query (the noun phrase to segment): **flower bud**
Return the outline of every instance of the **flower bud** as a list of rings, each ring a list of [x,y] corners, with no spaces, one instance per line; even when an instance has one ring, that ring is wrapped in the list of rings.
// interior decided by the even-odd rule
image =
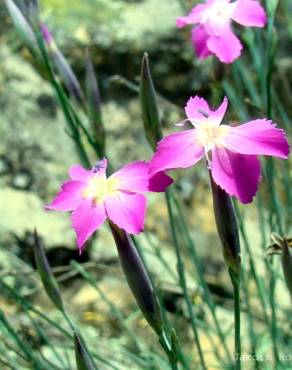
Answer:
[[[142,110],[142,115],[145,133],[148,141],[154,151],[156,147],[156,143],[162,138],[160,127],[160,123],[157,105],[156,103],[155,90],[153,84],[149,67],[148,59],[148,55],[145,53],[142,60],[141,72],[140,83],[140,99]]]
[[[25,17],[18,7],[15,4],[12,0],[5,0],[6,5],[13,22],[16,29],[20,36],[23,40],[24,44],[28,47],[33,54],[36,55],[38,54],[38,46],[36,37],[33,30]]]
[[[162,324],[162,318],[159,301],[156,295],[149,277],[136,248],[129,234],[122,230],[112,223],[109,222],[118,251],[120,262],[129,286],[146,320],[159,336],[163,331]]]
[[[63,311],[63,305],[57,282],[52,272],[48,261],[46,256],[40,239],[35,229],[34,234],[34,251],[35,261],[37,266],[38,272],[40,276],[45,290],[47,294],[52,301],[59,310]]]
[[[235,274],[239,275],[240,271],[241,264],[240,245],[236,217],[234,209],[229,195],[219,186],[215,183],[210,172],[209,172],[211,184],[213,199],[213,205],[215,218],[217,229],[223,248],[223,253],[225,261],[229,269],[231,269]]]
[[[281,260],[284,278],[285,282],[290,294],[292,300],[292,238],[282,237],[274,233],[272,235],[273,244],[269,246],[266,252],[266,256],[270,256],[276,254],[281,255]]]
[[[102,119],[100,95],[99,91],[98,84],[92,63],[89,53],[87,53],[86,58],[86,89],[88,106],[87,106],[93,133],[96,142],[101,152],[99,157],[103,157],[105,154],[105,132]]]
[[[282,252],[282,260],[281,258],[282,265],[285,281],[291,297],[292,297],[292,240],[290,237],[290,244],[288,239],[284,238],[283,237]]]
[[[82,90],[77,78],[66,59],[57,46],[54,40],[52,35],[45,24],[41,24],[41,31],[44,39],[47,45],[49,50],[52,57],[53,63],[64,83],[71,96],[73,96],[77,102],[83,106],[84,98]]]
[[[96,368],[91,358],[84,342],[81,336],[75,330],[74,335],[74,341],[75,353],[77,369],[80,370],[95,370]]]

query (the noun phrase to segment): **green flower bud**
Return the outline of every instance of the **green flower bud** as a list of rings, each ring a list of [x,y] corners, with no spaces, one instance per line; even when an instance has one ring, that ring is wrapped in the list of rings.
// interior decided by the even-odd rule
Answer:
[[[45,290],[47,294],[52,301],[59,310],[63,311],[63,305],[58,285],[56,280],[52,272],[43,247],[40,239],[35,229],[34,234],[34,251],[35,261],[37,266],[38,272],[40,276]]]
[[[157,106],[156,101],[155,91],[150,72],[148,59],[148,55],[145,53],[143,57],[141,70],[140,85],[140,100],[142,109],[142,113],[143,121],[146,137],[149,143],[154,151],[156,147],[156,143],[162,138],[160,127],[160,123],[158,110]]]

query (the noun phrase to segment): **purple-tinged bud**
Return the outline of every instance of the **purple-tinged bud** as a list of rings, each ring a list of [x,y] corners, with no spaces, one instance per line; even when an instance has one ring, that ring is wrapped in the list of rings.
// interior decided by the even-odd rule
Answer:
[[[209,172],[211,184],[213,199],[213,205],[215,218],[218,234],[220,238],[223,248],[223,255],[228,268],[232,270],[236,275],[240,275],[241,263],[240,245],[239,238],[238,229],[237,225],[236,216],[230,197],[222,188],[215,183],[210,172]]]
[[[48,29],[49,28],[45,25],[43,23],[41,26],[41,31],[44,39],[47,44],[50,48],[53,48],[55,46],[54,41],[52,35]]]
[[[86,57],[86,84],[87,104],[88,112],[92,129],[93,134],[96,142],[99,148],[101,157],[105,155],[105,141],[106,137],[102,118],[101,107],[101,103],[99,89],[98,84],[92,63],[89,52],[87,52]]]
[[[57,46],[55,42],[53,37],[48,28],[45,24],[41,24],[41,31],[44,39],[47,45],[53,61],[53,65],[59,74],[71,96],[73,96],[77,102],[83,107],[84,101],[84,96],[80,85],[77,78],[69,64],[66,59]]]
[[[76,360],[77,370],[96,370],[96,366],[94,364],[83,340],[81,336],[75,330],[74,334],[74,338],[75,356]]]
[[[131,238],[131,236],[124,231],[120,229],[115,225],[109,221],[109,223],[117,248],[120,261],[122,267],[129,286],[134,296],[136,301],[142,312],[145,318],[149,324],[159,336],[162,334],[163,330],[162,316],[159,302],[149,277],[139,254]]]
[[[23,14],[20,10],[15,4],[12,0],[5,0],[6,5],[13,22],[16,29],[20,36],[23,40],[24,43],[30,50],[34,55],[38,55],[39,54],[38,49],[38,45],[36,37],[32,28]]]
[[[151,74],[149,66],[148,57],[147,53],[145,53],[142,60],[141,72],[140,83],[140,99],[142,110],[142,115],[145,133],[147,139],[149,143],[153,150],[155,150],[157,142],[162,138],[161,132],[160,125],[159,115],[157,106],[154,86],[152,80]]]
[[[53,274],[45,253],[42,243],[35,229],[34,234],[34,251],[35,261],[37,266],[38,272],[40,276],[45,290],[47,294],[52,301],[59,310],[63,311],[63,305],[58,285],[56,280]]]

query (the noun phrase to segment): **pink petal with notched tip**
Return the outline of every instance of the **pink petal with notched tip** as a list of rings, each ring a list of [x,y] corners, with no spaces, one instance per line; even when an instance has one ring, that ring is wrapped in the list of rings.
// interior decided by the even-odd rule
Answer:
[[[243,154],[266,155],[276,156],[284,159],[288,158],[289,152],[289,146],[284,131],[281,129],[276,128],[276,125],[272,123],[272,121],[264,119],[257,119],[235,127],[231,127],[229,131],[224,138],[224,145],[233,151]]]
[[[191,39],[194,50],[199,59],[204,59],[211,55],[213,55],[212,54],[207,47],[207,40],[209,36],[206,32],[204,26],[199,25],[199,26],[193,28],[191,32]]]
[[[159,172],[152,175],[149,180],[149,186],[148,191],[155,192],[164,192],[168,186],[169,186],[173,183],[173,179],[169,176],[167,175],[163,172]]]
[[[203,14],[205,10],[207,10],[209,6],[208,4],[200,4],[196,6],[195,6],[190,13],[186,16],[178,17],[176,20],[176,26],[179,28],[181,28],[189,24],[195,24],[200,22]]]
[[[234,153],[225,148],[214,148],[212,151],[212,165],[211,170],[214,181],[218,185],[230,195],[235,196],[244,204],[251,202],[253,197],[256,193],[260,177],[260,163],[256,156],[252,155],[243,155],[236,153]]]
[[[235,8],[232,15],[232,19],[238,23],[244,26],[264,27],[267,19],[266,14],[264,9],[257,0],[238,0],[235,4]]]
[[[86,185],[85,183],[78,181],[68,180],[70,181],[65,182],[61,185],[61,189],[57,195],[54,199],[51,204],[45,206],[45,209],[51,210],[64,211],[70,211],[75,209],[81,203],[83,198],[82,195],[82,191]]]
[[[150,168],[151,172],[159,172],[159,171],[177,168],[186,168],[191,166],[198,162],[204,155],[204,149],[196,143],[196,129],[192,129],[188,130],[171,134],[162,139],[158,144],[157,149],[152,158],[150,162]]]
[[[110,220],[119,227],[127,232],[131,234],[137,234],[143,231],[146,209],[146,199],[143,195],[139,194],[135,194],[123,192],[118,192],[118,194],[111,196],[106,197],[104,202],[107,215]]]
[[[148,190],[149,186],[149,168],[148,164],[144,161],[137,161],[127,165],[123,167],[112,175],[111,174],[110,178],[115,178],[119,180],[119,189],[126,190],[134,192],[143,192]]]
[[[241,55],[242,45],[240,41],[230,28],[230,26],[225,26],[227,27],[222,28],[218,35],[212,34],[207,41],[207,45],[208,49],[218,57],[221,62],[226,63],[231,63]]]
[[[76,232],[77,238],[77,243],[81,253],[84,244],[92,235],[104,222],[106,218],[105,207],[104,209],[104,204],[100,204],[95,206],[90,199],[87,199],[82,202],[76,210],[72,213],[71,218],[72,226]]]
[[[196,96],[189,99],[185,108],[185,111],[188,118],[194,126],[206,123],[207,115],[211,120],[216,122],[219,126],[225,114],[227,107],[228,103],[228,99],[225,97],[223,101],[220,106],[216,109],[212,110],[210,109],[208,104],[205,99]]]

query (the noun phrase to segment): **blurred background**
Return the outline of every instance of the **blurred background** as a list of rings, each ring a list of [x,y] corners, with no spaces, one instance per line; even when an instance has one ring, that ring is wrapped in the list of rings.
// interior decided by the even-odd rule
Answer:
[[[101,228],[80,257],[77,251],[75,237],[67,214],[44,212],[43,205],[51,201],[61,182],[67,178],[69,166],[79,162],[72,142],[65,130],[65,119],[45,74],[39,68],[15,31],[5,5],[1,1],[0,10],[0,240],[0,278],[22,297],[55,321],[61,320],[60,315],[45,295],[35,271],[32,248],[32,233],[35,226],[45,245],[48,258],[60,284],[65,305],[87,339],[90,346],[97,347],[102,357],[108,358],[120,369],[160,369],[159,362],[139,362],[131,339],[119,321],[115,310],[120,312],[126,323],[148,351],[160,351],[153,334],[137,308],[119,266],[116,249],[109,231],[106,227]],[[265,116],[263,86],[259,72],[261,68],[261,58],[265,50],[265,31],[237,28],[245,45],[242,58],[232,66],[223,66],[211,58],[202,62],[196,59],[190,43],[190,29],[178,30],[175,26],[176,17],[187,13],[194,3],[186,0],[69,0],[42,0],[40,4],[42,20],[47,24],[59,48],[65,56],[83,87],[85,76],[85,53],[89,48],[99,84],[102,103],[101,108],[106,132],[108,156],[114,169],[130,161],[151,158],[151,150],[144,136],[141,108],[138,94],[141,63],[144,52],[148,53],[153,81],[156,89],[160,115],[164,133],[174,131],[173,124],[184,119],[183,107],[189,97],[198,93],[216,106],[226,94],[231,102],[227,120],[237,122]],[[232,292],[215,227],[208,175],[203,161],[194,169],[173,172],[176,182],[174,188],[183,205],[185,215],[201,261],[205,278],[217,307],[218,318],[226,332],[232,328]],[[168,224],[167,212],[163,195],[150,194],[148,198],[148,213],[145,233],[138,237],[143,254],[171,320],[175,322],[178,334],[187,354],[195,359],[189,320],[176,273],[176,260]],[[273,77],[274,107],[273,120],[291,133],[292,97],[292,15],[291,0],[281,0],[276,19],[278,46]],[[1,288],[0,306],[23,340],[37,352],[41,351],[53,364],[58,362],[50,344],[37,332],[21,302]],[[184,258],[190,294],[199,322],[202,345],[211,364],[215,363],[214,348],[218,342],[216,335],[205,329],[209,315],[188,249],[183,245],[182,252]],[[270,243],[270,228],[262,230],[256,205],[241,207],[248,240],[255,256],[259,274],[265,282],[264,250]],[[292,172],[288,162],[276,160],[277,191],[283,205],[283,219],[288,231],[291,195],[286,192],[292,186],[284,175]],[[39,322],[47,335],[58,348],[61,357],[63,349],[69,356],[67,369],[75,368],[71,358],[72,344],[64,342],[60,333],[45,322]],[[5,354],[6,362],[18,369],[30,369],[9,346],[9,341],[2,337],[0,345],[0,353]],[[278,288],[281,317],[291,307],[288,294],[280,276]],[[260,331],[262,323],[262,314],[257,305],[256,289],[252,281],[249,286],[252,307]],[[264,172],[259,196],[264,205],[267,198],[267,178]],[[91,277],[95,284],[69,264],[75,259]],[[268,222],[268,210],[263,209],[263,220]],[[111,368],[101,362],[101,369]],[[91,162],[98,160],[92,152]],[[284,322],[283,327],[288,331],[290,326]],[[261,345],[269,347],[269,339]],[[232,347],[232,336],[227,340]],[[245,264],[249,262],[244,253]]]

